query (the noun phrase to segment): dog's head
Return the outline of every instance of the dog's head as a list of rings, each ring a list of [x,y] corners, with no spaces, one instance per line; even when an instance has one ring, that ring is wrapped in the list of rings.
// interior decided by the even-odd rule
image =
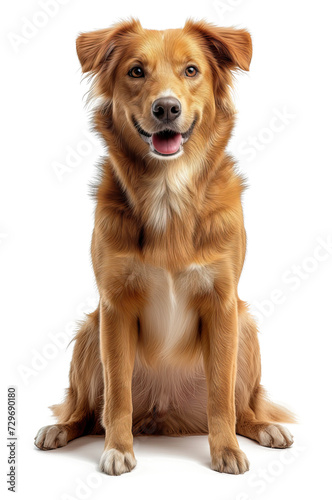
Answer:
[[[183,154],[195,155],[194,136],[203,144],[213,141],[213,134],[216,130],[213,124],[218,114],[219,121],[225,121],[234,114],[230,91],[232,84],[232,70],[249,70],[252,50],[250,34],[246,31],[229,28],[219,28],[204,22],[188,21],[183,29],[177,29],[158,31],[143,29],[138,21],[131,20],[118,24],[112,28],[81,34],[77,40],[77,51],[83,72],[94,76],[93,95],[102,99],[100,109],[104,114],[108,114],[118,134],[126,134],[125,145],[141,157],[151,156],[156,159],[174,159]]]

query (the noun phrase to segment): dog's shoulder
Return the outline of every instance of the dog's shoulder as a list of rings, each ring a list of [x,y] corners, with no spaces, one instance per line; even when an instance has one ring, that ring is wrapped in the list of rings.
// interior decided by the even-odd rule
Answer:
[[[205,189],[202,211],[202,215],[207,216],[218,214],[221,216],[226,213],[241,210],[241,197],[242,193],[245,188],[245,182],[241,175],[237,173],[235,169],[234,160],[229,156],[225,156],[210,178]]]
[[[99,164],[99,174],[94,186],[93,187],[93,195],[97,205],[97,210],[107,211],[109,212],[125,214],[126,213],[131,212],[130,200],[126,188],[122,185],[121,180],[116,174],[115,170],[111,162],[107,157]]]

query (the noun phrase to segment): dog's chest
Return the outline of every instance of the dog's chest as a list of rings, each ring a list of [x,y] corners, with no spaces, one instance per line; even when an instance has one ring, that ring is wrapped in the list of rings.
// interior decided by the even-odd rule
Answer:
[[[158,231],[165,231],[168,222],[174,214],[183,216],[189,197],[189,192],[188,187],[190,184],[190,170],[187,165],[183,165],[178,171],[173,172],[169,170],[162,172],[151,182],[144,194],[143,200],[144,211],[146,214],[147,225],[151,228]]]
[[[174,353],[183,345],[189,342],[197,334],[198,320],[197,312],[190,305],[190,290],[179,289],[178,284],[169,272],[160,268],[156,268],[150,273],[149,288],[149,295],[145,306],[142,312],[140,320],[141,324],[141,337],[143,345],[152,358],[159,358],[159,361],[167,362],[174,358]]]
[[[148,363],[157,361],[164,364],[183,363],[194,361],[198,335],[199,316],[197,311],[191,304],[192,296],[200,291],[205,294],[213,285],[213,279],[209,272],[199,266],[194,265],[189,267],[175,279],[172,274],[161,268],[151,268],[149,275],[149,292],[146,304],[141,312],[140,321],[140,338],[143,355]]]

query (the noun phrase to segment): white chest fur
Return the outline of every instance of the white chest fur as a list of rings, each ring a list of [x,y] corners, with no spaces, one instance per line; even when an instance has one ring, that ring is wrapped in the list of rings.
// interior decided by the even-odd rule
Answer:
[[[189,166],[184,163],[180,163],[178,167],[169,168],[161,171],[149,184],[146,196],[143,203],[144,209],[148,215],[147,224],[154,229],[158,231],[162,231],[166,228],[168,219],[174,214],[181,215],[190,197],[188,187],[191,181],[193,166]]]
[[[150,290],[148,302],[145,307],[141,317],[141,331],[144,344],[155,350],[161,362],[165,362],[170,361],[173,352],[180,342],[187,340],[192,336],[196,335],[197,331],[198,317],[196,312],[189,305],[189,295],[182,290],[177,289],[177,284],[173,279],[170,273],[160,268],[156,268],[151,271],[150,280]]]
[[[160,363],[165,364],[173,364],[175,351],[183,360],[191,350],[188,346],[192,346],[197,338],[199,317],[197,312],[190,304],[191,295],[200,289],[203,294],[213,286],[213,277],[211,272],[203,266],[191,265],[182,273],[175,280],[169,272],[161,268],[151,268],[148,273],[149,287],[149,294],[148,301],[141,314],[141,341],[143,346],[154,353]]]

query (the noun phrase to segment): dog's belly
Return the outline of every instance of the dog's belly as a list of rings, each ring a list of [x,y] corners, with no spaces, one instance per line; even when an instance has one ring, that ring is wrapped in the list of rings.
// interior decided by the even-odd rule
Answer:
[[[194,363],[198,354],[198,313],[189,305],[189,295],[190,289],[181,287],[181,283],[175,281],[169,272],[160,268],[152,268],[149,274],[149,295],[148,300],[140,316],[139,355],[142,361],[149,366],[156,367],[185,365]]]
[[[186,370],[163,365],[157,370],[142,365],[138,356],[135,365],[132,386],[133,410],[133,429],[134,435],[143,434],[167,434],[171,435],[188,434],[201,434],[207,432],[207,417],[206,413],[207,401],[207,388],[203,365],[200,361],[194,369]]]
[[[212,281],[206,271],[199,266],[192,265],[174,279],[171,274],[160,268],[150,268],[146,274],[149,285],[149,294],[147,302],[140,315],[140,331],[132,383],[134,433],[151,432],[176,435],[184,433],[207,433],[206,404],[207,399],[206,384],[199,334],[199,314],[190,304],[191,295],[199,289],[207,291],[212,285]]]

